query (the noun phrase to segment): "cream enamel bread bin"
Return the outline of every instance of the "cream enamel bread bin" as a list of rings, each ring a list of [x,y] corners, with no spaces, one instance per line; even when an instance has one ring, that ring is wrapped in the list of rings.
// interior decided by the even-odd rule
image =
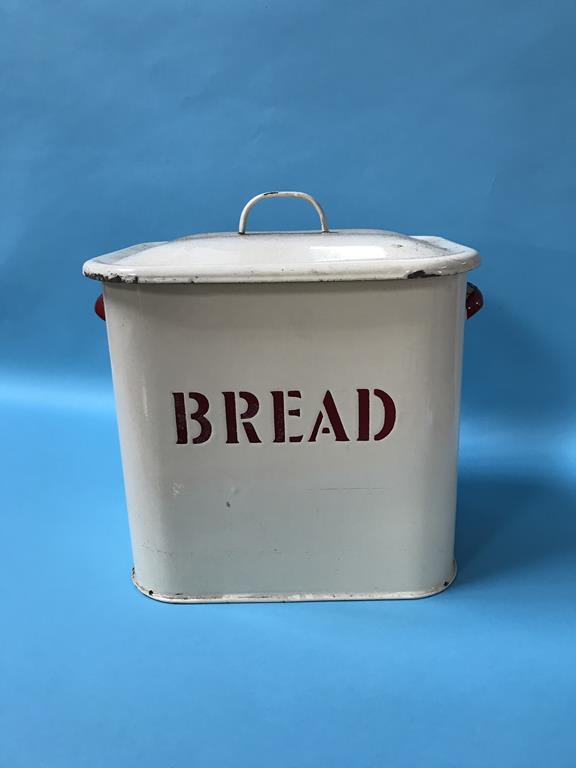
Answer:
[[[440,592],[452,582],[462,345],[465,318],[482,306],[481,294],[466,282],[466,273],[480,264],[477,252],[439,237],[409,236],[381,230],[330,230],[320,204],[302,192],[269,192],[251,199],[242,213],[238,232],[196,235],[171,242],[146,243],[93,259],[84,264],[84,275],[103,282],[103,300],[96,307],[106,317],[133,551],[135,585],[145,594],[168,603],[418,598]],[[314,205],[322,224],[319,232],[246,233],[249,210],[261,198],[299,197]]]

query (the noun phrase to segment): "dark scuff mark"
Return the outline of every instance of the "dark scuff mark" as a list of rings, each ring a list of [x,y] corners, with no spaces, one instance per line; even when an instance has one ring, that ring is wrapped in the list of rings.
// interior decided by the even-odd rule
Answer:
[[[86,277],[94,280],[98,280],[103,282],[118,283],[126,283],[135,284],[139,282],[138,276],[131,276],[111,275],[93,272],[89,274],[84,273]]]
[[[428,273],[423,270],[418,270],[407,274],[407,279],[421,278],[425,278],[437,276],[437,275],[432,274]]]

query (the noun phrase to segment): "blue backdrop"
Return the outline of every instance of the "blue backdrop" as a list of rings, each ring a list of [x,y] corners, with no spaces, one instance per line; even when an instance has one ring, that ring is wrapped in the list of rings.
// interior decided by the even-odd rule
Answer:
[[[576,359],[573,340],[573,222],[576,203],[576,104],[574,94],[576,5],[569,1],[367,0],[139,0],[3,0],[0,4],[1,303],[2,345],[0,392],[2,435],[0,765],[15,768],[225,766],[439,766],[574,767],[576,759],[573,725],[576,702]],[[273,188],[304,189],[322,200],[333,227],[374,227],[442,236],[478,247],[485,260],[475,279],[486,295],[486,309],[467,326],[457,553],[461,572],[454,588],[426,602],[172,607],[140,598],[129,582],[130,556],[104,328],[91,309],[99,287],[79,274],[84,259],[134,243],[235,227],[242,204],[253,194]],[[315,227],[314,214],[302,203],[259,206],[250,222],[257,228]]]

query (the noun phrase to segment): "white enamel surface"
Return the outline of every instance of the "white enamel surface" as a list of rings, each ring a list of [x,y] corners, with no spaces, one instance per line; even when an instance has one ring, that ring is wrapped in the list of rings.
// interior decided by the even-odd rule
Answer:
[[[326,232],[250,233],[243,235],[236,233],[205,234],[162,243],[145,243],[98,257],[85,263],[84,274],[92,278],[107,281],[150,283],[191,283],[334,281],[357,280],[385,280],[461,273],[478,266],[479,258],[475,250],[438,237],[408,236],[381,230],[344,230]]]
[[[412,597],[435,592],[452,579],[461,359],[465,306],[465,275],[419,280],[261,285],[135,285],[105,282],[104,291],[136,579],[141,589],[164,600],[185,601]],[[379,442],[335,442],[333,435],[319,435],[316,442],[274,444],[270,391],[301,390],[301,417],[291,417],[289,430],[307,435],[327,389],[332,392],[351,438],[355,433],[357,388],[380,388],[391,395],[397,406],[397,422],[389,436]],[[203,392],[210,398],[214,433],[207,443],[177,445],[172,392]],[[241,390],[256,394],[263,406],[253,421],[263,443],[226,444],[223,435],[224,411],[221,392]]]

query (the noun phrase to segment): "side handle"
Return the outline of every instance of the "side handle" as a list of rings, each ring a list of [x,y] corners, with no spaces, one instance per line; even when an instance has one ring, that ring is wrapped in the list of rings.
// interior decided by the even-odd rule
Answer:
[[[96,300],[94,306],[94,310],[98,317],[105,321],[106,319],[105,307],[104,303],[104,299],[101,293]]]
[[[483,308],[484,302],[483,294],[477,286],[471,283],[467,283],[466,302],[466,317],[470,318]]]

